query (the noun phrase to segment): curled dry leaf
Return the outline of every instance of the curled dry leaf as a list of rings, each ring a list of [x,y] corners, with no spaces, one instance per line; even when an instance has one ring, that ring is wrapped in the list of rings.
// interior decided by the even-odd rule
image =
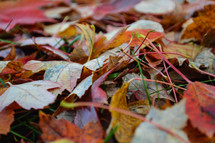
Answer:
[[[53,89],[58,88],[61,86],[59,84],[54,82],[41,80],[37,80],[39,81],[35,81],[17,85],[14,85],[10,84],[10,86],[0,97],[0,103],[1,103],[0,107],[0,111],[1,111],[6,107],[12,103],[15,102],[25,109],[29,110],[32,108],[36,109],[40,109],[46,106],[55,101],[56,97],[56,96],[49,92],[48,89]]]

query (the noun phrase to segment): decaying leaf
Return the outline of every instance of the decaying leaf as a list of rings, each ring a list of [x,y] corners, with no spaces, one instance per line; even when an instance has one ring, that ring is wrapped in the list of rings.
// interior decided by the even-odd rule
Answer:
[[[171,108],[169,108],[163,111],[161,111],[152,107],[149,112],[149,113],[146,117],[147,119],[152,121],[170,130],[183,138],[188,141],[188,137],[187,136],[182,130],[186,125],[187,120],[187,116],[185,113],[185,100],[184,100],[179,103],[175,105]],[[144,122],[140,124],[140,125],[136,130],[134,136],[132,140],[132,143],[137,143],[142,142],[153,143],[157,142],[164,143],[181,143],[181,141],[166,132],[159,129],[153,125],[147,122]]]
[[[55,101],[56,97],[56,96],[49,92],[48,89],[53,89],[58,88],[61,86],[59,84],[54,82],[42,80],[38,80],[40,81],[35,81],[17,85],[14,85],[10,84],[10,86],[0,97],[0,111],[1,111],[6,107],[12,103],[15,102],[19,104],[23,108],[28,110],[32,108],[36,109],[40,109],[46,106]]]

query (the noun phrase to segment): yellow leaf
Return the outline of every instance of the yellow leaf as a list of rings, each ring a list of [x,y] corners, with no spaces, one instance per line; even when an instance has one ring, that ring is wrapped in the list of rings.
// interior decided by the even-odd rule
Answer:
[[[140,123],[141,122],[139,119],[131,117],[132,116],[125,115],[121,113],[115,111],[111,111],[112,116],[112,120],[111,122],[112,127],[116,126],[118,124],[120,125],[116,132],[115,131],[115,136],[118,142],[130,142],[134,132],[136,128]],[[126,100],[127,88],[128,90],[129,83],[125,83],[120,89],[116,91],[116,92],[113,96],[111,102],[111,106],[117,108],[126,109],[124,110],[129,110],[128,105]]]

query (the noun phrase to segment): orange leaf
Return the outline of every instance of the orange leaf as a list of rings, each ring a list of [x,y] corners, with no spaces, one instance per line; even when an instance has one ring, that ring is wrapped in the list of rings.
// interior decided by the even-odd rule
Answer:
[[[0,134],[4,134],[5,135],[9,132],[10,128],[10,125],[13,123],[14,119],[14,110],[13,112],[14,108],[11,106],[10,106],[6,108],[0,112],[0,118],[1,116],[0,121]],[[0,90],[1,93],[6,92],[4,91],[8,88],[4,88]]]
[[[207,31],[215,26],[215,5],[207,5],[209,6],[205,6],[204,10],[199,12],[198,16],[190,20],[192,23],[188,25],[182,34],[181,39],[184,40],[182,39],[188,40],[193,39],[200,42],[203,38]]]
[[[39,125],[42,130],[43,133],[41,137],[44,142],[49,142],[64,138],[70,139],[76,143],[81,143],[83,142],[88,143],[93,142],[98,143],[102,142],[103,132],[103,131],[100,125],[96,122],[92,121],[85,126],[83,130],[78,127],[74,124],[68,121],[63,119],[57,120],[55,118],[40,112],[39,117],[40,115],[40,120]]]
[[[215,103],[214,105],[215,99],[215,86],[213,86],[198,82],[196,82],[188,84],[188,90],[184,93],[184,97],[187,99],[186,106],[186,113],[188,114],[190,121],[191,119],[191,124],[195,127],[196,127],[203,133],[204,133],[209,137],[213,137],[213,135],[215,131],[215,126],[214,122],[215,118]]]

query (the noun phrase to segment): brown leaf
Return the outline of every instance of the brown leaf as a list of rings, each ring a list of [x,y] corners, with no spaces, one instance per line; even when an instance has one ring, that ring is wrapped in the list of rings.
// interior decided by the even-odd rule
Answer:
[[[207,5],[209,6],[205,6],[204,10],[200,11],[197,17],[194,18],[190,20],[190,24],[186,27],[182,33],[181,40],[187,41],[189,40],[193,40],[201,42],[204,36],[208,30],[208,29],[212,29],[215,25],[215,5]]]

